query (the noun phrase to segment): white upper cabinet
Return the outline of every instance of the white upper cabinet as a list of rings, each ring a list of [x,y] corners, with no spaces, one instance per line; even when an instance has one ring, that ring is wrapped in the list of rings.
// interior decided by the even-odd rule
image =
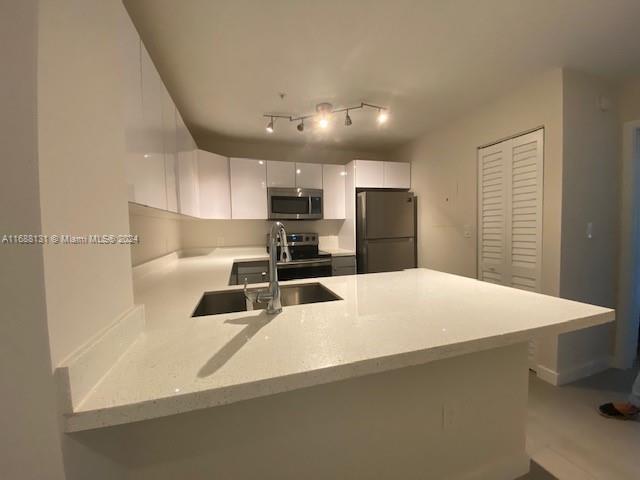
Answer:
[[[355,160],[354,164],[355,168],[355,188],[384,188],[384,163],[380,161],[359,160]]]
[[[296,185],[295,164],[291,162],[275,161],[266,161],[267,169],[267,183],[268,187],[295,187]]]
[[[241,158],[230,158],[230,165],[231,209],[233,219],[267,219],[267,195],[266,191],[267,185],[266,161]]]
[[[196,217],[199,216],[199,200],[198,171],[195,144],[179,112],[176,112],[177,136],[177,160],[178,192],[178,211],[183,214]]]
[[[324,219],[345,219],[345,201],[346,187],[345,183],[346,175],[346,170],[344,165],[325,165],[322,166],[323,180],[323,215]]]
[[[176,173],[177,165],[177,139],[176,110],[175,106],[166,88],[162,84],[162,93],[163,97],[162,110],[163,134],[163,140],[165,160],[165,182],[167,205],[167,210],[174,212],[178,212],[177,183]]]
[[[354,160],[355,174],[355,188],[390,188],[407,189],[411,187],[410,163],[390,162],[363,160]]]
[[[385,188],[398,188],[407,189],[411,187],[411,175],[410,173],[411,167],[410,163],[402,162],[383,162],[383,184]]]
[[[295,163],[295,167],[296,181],[295,186],[300,188],[321,189],[323,188],[322,179],[322,164],[306,163]]]
[[[135,198],[141,195],[140,187],[144,180],[145,173],[141,133],[143,124],[142,117],[141,62],[141,43],[137,32],[128,16],[122,38],[123,56],[123,67],[125,122],[125,167],[128,195],[129,201],[142,203],[140,198]]]
[[[220,155],[200,150],[197,150],[198,173],[199,189],[199,215],[201,218],[218,219],[231,219],[230,181],[229,170],[229,159]]]
[[[142,135],[141,142],[143,150],[143,166],[144,176],[140,178],[139,193],[136,191],[136,202],[162,209],[167,209],[165,174],[165,165],[162,112],[163,98],[163,86],[159,75],[147,51],[142,44],[141,49],[142,95]]]

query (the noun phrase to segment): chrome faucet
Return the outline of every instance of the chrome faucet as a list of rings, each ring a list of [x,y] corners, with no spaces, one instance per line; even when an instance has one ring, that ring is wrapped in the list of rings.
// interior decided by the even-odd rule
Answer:
[[[266,312],[270,314],[280,313],[282,310],[280,290],[277,271],[277,264],[279,260],[285,262],[291,260],[286,238],[286,232],[284,226],[281,222],[274,222],[270,229],[269,240],[269,287],[252,291],[247,290],[247,280],[245,277],[244,288],[244,293],[247,303],[248,310],[253,309],[253,302],[263,303],[268,301]],[[280,258],[278,258],[278,252],[277,241],[279,235],[281,241]]]

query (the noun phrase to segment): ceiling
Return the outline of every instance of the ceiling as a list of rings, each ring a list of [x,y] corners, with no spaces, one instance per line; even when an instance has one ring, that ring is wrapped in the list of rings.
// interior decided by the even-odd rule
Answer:
[[[168,88],[196,138],[209,133],[226,137],[293,142],[318,142],[348,147],[387,149],[410,140],[449,119],[490,100],[548,69],[565,66],[616,80],[640,73],[640,0],[194,0],[124,0],[127,7]],[[324,133],[312,128],[301,134],[286,120],[276,121],[276,131],[268,136],[263,113],[310,114],[317,103],[327,101],[338,107],[367,102],[389,106],[392,114],[387,125],[378,127],[373,111],[352,112],[353,125],[344,128],[341,114]]]

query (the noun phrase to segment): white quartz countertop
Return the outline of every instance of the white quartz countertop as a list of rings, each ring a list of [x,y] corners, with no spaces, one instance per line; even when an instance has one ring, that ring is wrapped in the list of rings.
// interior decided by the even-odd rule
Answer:
[[[135,279],[135,303],[145,305],[146,330],[66,420],[68,432],[127,423],[190,411],[423,363],[523,341],[540,334],[555,334],[613,321],[615,313],[609,309],[505,287],[426,269],[416,269],[399,272],[309,279],[282,283],[320,282],[344,300],[286,307],[280,315],[268,316],[263,310],[192,318],[191,314],[205,291],[239,288],[227,285],[233,261],[264,258],[264,248],[222,248],[205,255],[174,260],[170,265]]]

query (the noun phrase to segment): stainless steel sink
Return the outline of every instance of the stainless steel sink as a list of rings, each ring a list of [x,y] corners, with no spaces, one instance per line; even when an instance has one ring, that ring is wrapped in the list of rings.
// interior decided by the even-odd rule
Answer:
[[[242,311],[266,309],[267,303],[254,303],[247,305],[243,290],[226,290],[222,291],[206,292],[202,297],[191,317],[237,312]],[[337,295],[320,283],[304,283],[306,284],[288,285],[281,285],[281,302],[283,307],[295,305],[342,300],[342,298]]]

